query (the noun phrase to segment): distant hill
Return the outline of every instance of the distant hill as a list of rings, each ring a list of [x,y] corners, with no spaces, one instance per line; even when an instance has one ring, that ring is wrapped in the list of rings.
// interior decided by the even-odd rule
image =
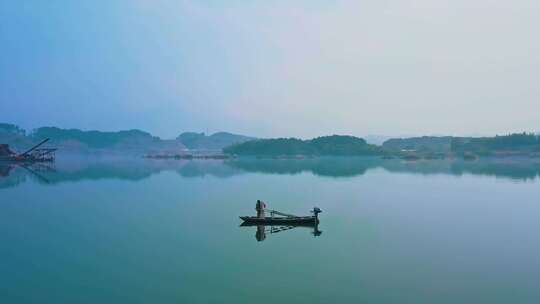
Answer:
[[[8,144],[12,149],[19,150],[25,149],[31,146],[32,140],[26,136],[26,131],[23,129],[15,125],[6,123],[0,123],[0,144]]]
[[[381,155],[391,154],[402,155],[404,150],[413,151],[421,155],[439,154],[446,155],[458,155],[467,154],[503,156],[514,155],[523,155],[540,156],[540,135],[533,133],[520,133],[491,137],[471,137],[429,136],[405,138],[395,138],[387,140],[380,146],[373,145],[358,137],[334,135],[305,140],[289,138],[262,139],[224,132],[220,132],[209,135],[191,132],[182,133],[176,139],[164,140],[147,132],[135,129],[114,132],[90,131],[52,127],[42,127],[28,132],[16,125],[7,123],[0,123],[0,144],[8,144],[12,150],[22,152],[45,138],[51,138],[46,145],[59,148],[59,152],[108,152],[113,151],[125,154],[130,153],[135,155],[148,154],[177,154],[184,150],[221,151],[230,154],[260,156],[287,156],[302,155],[309,156],[324,155],[333,156]]]
[[[204,133],[186,132],[179,135],[176,139],[179,141],[185,146],[189,149],[194,150],[221,150],[226,147],[231,145],[241,143],[255,139],[254,137],[250,137],[226,132],[218,132],[208,136]]]
[[[423,153],[432,153],[430,152],[453,154],[474,153],[479,155],[516,154],[540,153],[540,136],[533,133],[519,133],[506,135],[490,137],[454,137],[450,136],[434,137],[430,136],[394,139],[390,139],[384,142],[382,146],[384,150],[392,152],[398,152],[408,150]]]
[[[320,137],[310,140],[304,140],[293,138],[264,139],[248,141],[243,143],[230,146],[223,149],[224,153],[237,155],[264,156],[286,156],[301,155],[312,156],[316,155],[325,156],[346,156],[369,155],[378,155],[382,153],[381,149],[374,145],[367,144],[365,140],[357,137],[349,136],[332,135]]]
[[[5,123],[0,123],[0,132],[7,133],[15,135],[19,135],[24,136],[26,135],[26,131],[18,126],[13,124]]]
[[[186,132],[179,135],[176,139],[164,140],[147,132],[135,129],[111,132],[98,131],[92,130],[88,131],[77,129],[64,129],[56,127],[41,127],[29,132],[13,124],[0,123],[0,143],[5,143],[17,150],[23,150],[46,138],[51,138],[47,145],[58,147],[61,152],[113,151],[122,152],[131,152],[141,154],[153,154],[166,153],[177,154],[186,149],[210,151],[221,151],[224,147],[252,140],[256,138],[225,132],[219,132],[208,136],[203,133]]]
[[[514,153],[540,153],[540,136],[533,133],[516,133],[507,135],[491,137],[465,138],[455,138],[452,140],[451,147],[452,152],[459,153],[463,153],[470,152],[480,154]]]
[[[51,138],[51,143],[56,144],[76,143],[79,145],[90,148],[118,148],[145,145],[149,145],[160,140],[158,137],[155,137],[148,133],[138,130],[132,130],[113,132],[91,131],[84,131],[77,129],[62,129],[55,127],[42,127],[33,131],[30,135],[30,137],[38,141],[47,138]]]
[[[85,131],[77,129],[63,129],[55,127],[42,127],[34,130],[28,133],[17,126],[9,124],[0,124],[0,143],[5,143],[17,150],[23,150],[46,138],[51,138],[47,145],[59,148],[59,152],[79,152],[102,151],[115,151],[119,152],[140,154],[147,153],[176,153],[186,148],[181,143],[175,140],[163,140],[148,133],[140,130],[130,130],[113,132],[91,131]]]

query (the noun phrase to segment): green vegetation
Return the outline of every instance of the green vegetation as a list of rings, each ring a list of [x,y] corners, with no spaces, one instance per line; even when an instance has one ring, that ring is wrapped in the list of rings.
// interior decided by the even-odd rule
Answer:
[[[308,142],[315,150],[317,155],[333,155],[337,156],[354,155],[378,155],[383,151],[377,146],[368,144],[364,139],[351,136],[342,136],[335,135],[331,136],[318,137]]]
[[[263,139],[250,141],[243,143],[230,146],[223,149],[223,152],[227,154],[244,155],[269,155],[273,156],[284,155],[310,155],[314,154],[314,149],[305,141],[293,138],[278,138],[276,139]]]
[[[473,153],[479,155],[495,155],[514,154],[540,153],[540,136],[533,134],[522,133],[502,136],[475,138],[446,136],[442,137],[419,137],[400,139],[390,139],[383,143],[382,147],[368,144],[363,139],[351,136],[329,136],[321,137],[310,140],[303,140],[292,138],[267,139],[250,141],[225,148],[224,153],[244,156],[292,156],[296,155],[313,156],[347,156],[370,155],[389,155],[402,156],[406,152],[405,156],[430,159],[441,159],[453,154],[463,155]]]
[[[540,137],[537,135],[529,133],[520,133],[516,134],[511,134],[503,136],[472,138],[453,138],[451,145],[452,152],[459,153],[471,152],[481,154],[490,154],[496,152],[540,152]]]
[[[291,156],[298,155],[313,156],[317,155],[324,156],[349,156],[372,155],[378,155],[382,153],[381,149],[374,145],[367,144],[364,139],[351,136],[345,136],[334,135],[330,136],[319,137],[311,140],[302,140],[294,138],[263,139],[250,141],[243,143],[230,146],[223,149],[223,152],[228,154],[258,156]]]

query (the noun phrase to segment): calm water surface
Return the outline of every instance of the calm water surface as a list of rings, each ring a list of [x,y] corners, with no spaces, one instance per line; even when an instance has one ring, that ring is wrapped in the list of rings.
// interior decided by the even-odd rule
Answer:
[[[50,166],[28,167],[0,166],[0,303],[277,303],[471,303],[540,303],[540,163],[532,160],[447,161],[402,162],[398,160],[358,159],[337,159],[200,161],[154,161],[138,159],[67,159]],[[239,215],[255,214],[255,199],[265,200],[270,208],[305,215],[314,205],[321,208],[320,236],[314,236],[313,229],[299,227],[277,233],[267,233],[264,241],[256,241],[256,227],[240,227]]]

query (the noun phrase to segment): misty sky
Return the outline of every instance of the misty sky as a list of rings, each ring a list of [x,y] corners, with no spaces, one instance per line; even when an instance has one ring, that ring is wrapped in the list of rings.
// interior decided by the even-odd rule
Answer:
[[[0,1],[0,121],[15,123],[28,129],[45,125],[106,130],[139,128],[163,137],[174,137],[181,131],[189,130],[211,132],[223,130],[257,136],[290,136],[309,137],[333,133],[354,135],[381,134],[391,135],[418,134],[486,135],[519,131],[540,131],[540,0],[367,0],[345,1],[318,0],[186,1],[145,0],[37,1]]]

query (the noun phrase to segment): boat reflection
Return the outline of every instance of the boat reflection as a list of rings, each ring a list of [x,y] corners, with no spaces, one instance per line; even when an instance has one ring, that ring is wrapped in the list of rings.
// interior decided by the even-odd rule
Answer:
[[[322,231],[318,229],[318,223],[293,224],[283,225],[268,225],[253,223],[245,222],[240,225],[240,227],[256,227],[255,237],[257,241],[261,242],[265,240],[267,236],[281,232],[291,230],[295,228],[307,228],[312,229],[311,234],[315,237],[322,235]]]
[[[41,183],[48,184],[50,183],[50,180],[44,175],[57,172],[53,163],[14,163],[4,162],[0,164],[0,189],[14,187],[20,184],[25,182],[29,178],[36,180]]]

